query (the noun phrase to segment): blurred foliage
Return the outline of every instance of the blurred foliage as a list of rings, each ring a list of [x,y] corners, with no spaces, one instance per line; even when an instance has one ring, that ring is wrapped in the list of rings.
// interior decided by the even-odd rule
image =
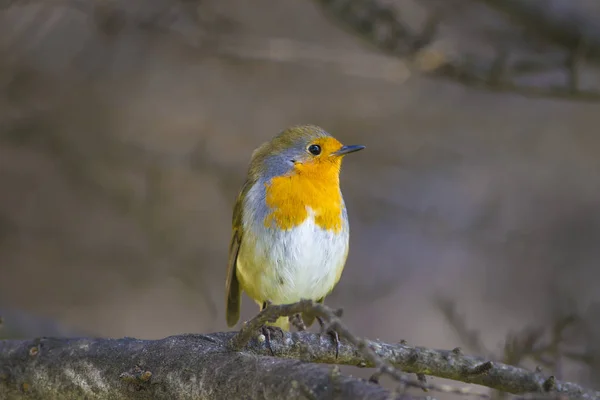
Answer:
[[[595,344],[596,340],[589,337],[590,327],[597,324],[597,316],[590,315],[587,311],[578,313],[572,300],[557,292],[555,299],[555,315],[543,326],[531,324],[518,331],[507,332],[503,347],[502,356],[486,348],[478,331],[469,328],[465,318],[458,312],[456,302],[451,299],[439,296],[436,300],[437,306],[462,343],[466,345],[469,350],[490,360],[496,360],[509,365],[534,368],[538,371],[555,376],[559,380],[564,378],[565,362],[575,363],[587,367],[590,374],[589,383],[594,384],[597,380],[591,377],[598,376],[598,355]],[[501,393],[495,393],[496,397],[505,397]]]

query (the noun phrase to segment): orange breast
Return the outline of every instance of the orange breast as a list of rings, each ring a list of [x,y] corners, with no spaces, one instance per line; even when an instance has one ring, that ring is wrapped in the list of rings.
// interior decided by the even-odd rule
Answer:
[[[342,229],[342,198],[339,186],[339,175],[340,163],[335,161],[325,161],[316,163],[297,165],[289,175],[282,176],[273,178],[270,183],[266,183],[266,203],[272,210],[265,220],[265,226],[287,230],[299,225],[308,217],[308,206],[314,213],[315,223],[323,229],[338,232]]]

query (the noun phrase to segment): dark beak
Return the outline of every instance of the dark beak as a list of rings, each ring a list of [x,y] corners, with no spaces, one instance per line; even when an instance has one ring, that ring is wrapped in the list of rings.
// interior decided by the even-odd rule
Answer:
[[[341,156],[362,150],[366,147],[362,145],[344,145],[346,146],[342,146],[339,150],[332,153],[331,154],[331,155],[336,156]]]

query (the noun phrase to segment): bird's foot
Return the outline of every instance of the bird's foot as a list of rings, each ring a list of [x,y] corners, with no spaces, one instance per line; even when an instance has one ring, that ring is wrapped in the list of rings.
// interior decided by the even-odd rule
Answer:
[[[327,328],[325,323],[321,317],[317,316],[316,318],[320,325],[321,329],[321,333],[326,332],[330,336],[331,336],[336,348],[335,357],[337,359],[339,355],[339,352],[340,342],[338,333],[335,330]]]
[[[273,333],[276,333],[280,335],[283,340],[284,336],[284,332],[280,327],[268,325],[263,325],[261,328],[261,332],[264,336],[267,347],[273,356],[275,356],[274,352],[271,345],[271,337]]]
[[[307,329],[306,325],[303,320],[301,314],[294,314],[296,315],[290,317],[289,320],[290,324],[295,327],[298,331],[304,331]]]

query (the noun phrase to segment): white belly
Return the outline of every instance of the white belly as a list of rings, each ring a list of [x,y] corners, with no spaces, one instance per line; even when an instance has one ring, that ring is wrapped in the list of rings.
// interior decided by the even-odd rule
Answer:
[[[258,302],[268,300],[275,304],[283,304],[296,302],[302,299],[318,300],[328,294],[336,284],[347,257],[349,233],[347,221],[340,232],[326,231],[315,224],[314,213],[309,208],[309,217],[300,225],[285,232],[265,227],[263,223],[257,223],[260,219],[246,220],[245,227],[237,263],[237,275],[248,295]]]

